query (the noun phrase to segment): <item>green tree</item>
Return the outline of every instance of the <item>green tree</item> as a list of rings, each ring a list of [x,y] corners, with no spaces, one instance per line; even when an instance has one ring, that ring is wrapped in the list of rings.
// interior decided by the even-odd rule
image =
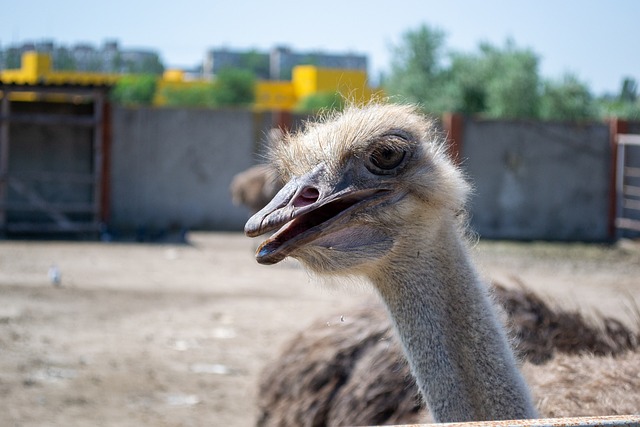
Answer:
[[[638,85],[634,78],[627,77],[623,79],[623,80],[619,98],[620,102],[627,102],[631,103],[635,102],[638,98]]]
[[[445,97],[446,91],[445,85],[447,78],[447,74],[443,65],[445,52],[444,48],[445,34],[441,30],[429,28],[425,24],[417,29],[403,34],[400,44],[392,48],[392,55],[391,72],[385,82],[385,89],[388,94],[398,96],[404,101],[421,104],[429,111],[438,113],[451,109],[450,97]]]
[[[453,111],[471,114],[480,114],[496,118],[533,118],[539,116],[540,88],[537,56],[527,49],[518,49],[512,41],[507,41],[504,48],[495,47],[487,43],[480,44],[477,53],[451,53],[450,58],[450,66],[447,73],[446,96],[451,99],[447,104],[452,106]]]
[[[547,80],[543,86],[543,91],[541,99],[540,118],[548,120],[584,120],[596,117],[596,108],[593,97],[585,83],[580,82],[576,76],[572,74],[566,74],[561,80],[557,81]]]
[[[507,41],[503,50],[485,43],[480,46],[481,57],[488,77],[486,93],[486,114],[491,117],[512,118],[537,118],[539,113],[540,92],[539,94],[540,82],[538,68],[538,58],[532,51],[525,49],[518,49],[512,41]]]
[[[251,71],[242,69],[228,68],[219,72],[214,83],[214,90],[212,94],[213,105],[218,107],[235,106],[247,106],[253,103],[255,99],[255,76]]]
[[[264,79],[269,79],[270,75],[270,64],[268,55],[259,52],[255,50],[250,51],[242,55],[241,64],[242,64],[241,68],[247,69],[253,72],[257,76]]]
[[[487,108],[488,98],[487,87],[490,76],[488,68],[480,56],[467,54],[453,53],[451,56],[451,63],[449,71],[449,76],[446,86],[447,90],[445,95],[451,98],[452,111],[468,114],[476,114],[485,112]]]
[[[179,107],[206,107],[210,108],[215,106],[214,97],[215,88],[213,84],[209,83],[207,84],[188,86],[167,86],[162,88],[160,95],[165,101],[165,105]]]
[[[600,116],[604,118],[612,117],[616,117],[629,120],[636,120],[640,119],[640,97],[638,97],[638,89],[636,81],[632,78],[627,77],[622,80],[620,91],[618,95],[607,95],[600,97],[597,101]]]
[[[445,37],[443,32],[423,25],[416,30],[405,33],[401,44],[393,48],[392,55],[391,73],[385,82],[385,88],[388,94],[398,96],[404,101],[422,104],[429,112],[438,113],[453,111],[475,114],[480,113],[490,117],[525,118],[537,117],[539,113],[540,85],[537,56],[530,50],[517,48],[512,41],[508,41],[502,49],[486,43],[480,45],[478,52],[469,54],[463,53],[446,53],[444,45]]]
[[[160,58],[157,54],[155,54],[149,57],[145,57],[139,65],[136,70],[131,70],[132,72],[139,73],[148,74],[161,75],[164,71],[164,66]]]
[[[133,75],[121,77],[110,94],[113,101],[120,104],[129,106],[134,105],[150,105],[156,92],[157,80],[156,76],[150,75]]]
[[[620,102],[619,100],[604,96],[597,100],[598,113],[601,118],[608,118],[615,117],[628,120],[640,120],[640,102],[631,103],[627,102]]]

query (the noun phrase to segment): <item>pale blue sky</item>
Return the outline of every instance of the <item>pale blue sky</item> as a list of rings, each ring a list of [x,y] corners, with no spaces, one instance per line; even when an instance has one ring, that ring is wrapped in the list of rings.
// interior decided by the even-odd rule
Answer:
[[[403,33],[424,23],[444,30],[447,35],[446,46],[452,50],[468,52],[475,50],[481,40],[502,46],[507,38],[512,38],[518,47],[529,47],[540,56],[540,70],[543,77],[558,78],[565,72],[573,72],[597,94],[607,91],[617,92],[625,75],[640,81],[640,1],[636,0],[483,0],[472,1],[454,0],[390,0],[378,2],[372,0],[266,1],[234,0],[186,0],[167,2],[147,0],[111,0],[107,1],[75,0],[32,0],[26,1],[0,0],[0,44],[4,46],[16,42],[50,39],[66,44],[88,42],[99,46],[107,39],[117,39],[124,48],[153,48],[159,52],[166,65],[190,67],[200,62],[208,48],[216,47],[269,49],[276,45],[287,45],[298,50],[318,49],[333,52],[353,51],[368,55],[372,75],[389,68],[390,46],[398,43]]]

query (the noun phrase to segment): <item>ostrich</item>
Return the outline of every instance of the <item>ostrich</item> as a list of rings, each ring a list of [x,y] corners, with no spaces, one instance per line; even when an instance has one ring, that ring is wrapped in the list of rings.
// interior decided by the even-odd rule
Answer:
[[[257,425],[262,427],[312,425],[363,425],[412,424],[432,420],[420,401],[415,383],[411,377],[396,336],[388,319],[376,304],[367,303],[341,312],[322,316],[289,339],[274,359],[266,364],[260,377],[257,397],[258,413]],[[529,384],[541,417],[558,417],[621,415],[635,413],[640,405],[640,377],[637,372],[640,361],[640,332],[637,326],[629,328],[616,319],[599,315],[585,315],[580,311],[567,310],[546,301],[522,285],[508,288],[494,282],[491,292],[502,307],[519,356],[524,362],[522,371]]]
[[[235,175],[230,185],[229,191],[230,191],[234,205],[238,206],[243,205],[249,208],[253,213],[257,212],[267,204],[280,189],[281,185],[278,180],[274,171],[269,165],[260,164],[251,167]]]
[[[536,414],[529,391],[518,369],[505,332],[501,327],[487,290],[472,265],[466,249],[463,210],[469,188],[460,171],[448,158],[432,123],[410,106],[372,104],[359,108],[353,107],[313,124],[308,124],[303,132],[288,136],[272,150],[272,160],[286,184],[270,203],[248,220],[244,233],[252,237],[276,230],[257,250],[256,259],[261,264],[274,264],[289,256],[298,259],[313,273],[365,278],[371,283],[381,298],[394,325],[413,376],[436,422],[535,418]]]
[[[258,164],[247,169],[235,175],[230,185],[229,190],[232,197],[232,202],[238,206],[243,205],[247,207],[254,213],[258,212],[262,208],[273,198],[281,188],[282,184],[278,178],[276,173],[270,165],[262,164]],[[266,134],[266,146],[268,147],[276,143],[284,135],[281,129],[273,128]]]

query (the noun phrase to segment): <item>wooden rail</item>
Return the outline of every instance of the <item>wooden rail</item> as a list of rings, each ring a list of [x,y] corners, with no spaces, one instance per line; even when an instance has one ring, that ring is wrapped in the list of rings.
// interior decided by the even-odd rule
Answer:
[[[454,423],[430,424],[434,427],[436,426],[440,427],[444,426],[451,427],[526,427],[530,426],[543,427],[640,427],[640,415],[626,415],[622,416],[586,417],[566,418],[556,418],[544,419],[522,420],[498,421]],[[428,426],[426,423],[421,425],[415,425],[395,426],[398,427],[424,427]]]

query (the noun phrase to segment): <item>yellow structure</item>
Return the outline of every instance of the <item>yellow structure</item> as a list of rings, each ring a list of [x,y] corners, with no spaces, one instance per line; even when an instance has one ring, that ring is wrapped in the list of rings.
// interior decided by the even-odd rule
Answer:
[[[256,100],[255,109],[260,110],[285,110],[289,111],[295,109],[299,102],[308,96],[319,93],[337,92],[346,99],[357,103],[369,101],[373,97],[379,95],[367,85],[367,75],[365,71],[357,70],[319,68],[315,66],[305,65],[293,67],[292,78],[291,82],[279,81],[261,81],[256,86]]]
[[[294,110],[301,100],[310,95],[329,92],[340,94],[346,99],[357,103],[369,101],[373,97],[379,95],[367,85],[367,75],[365,71],[357,70],[320,68],[315,66],[304,65],[292,68],[292,81],[257,81],[255,87],[255,100],[254,109],[259,111],[270,110],[280,110],[289,111]],[[211,86],[214,83],[206,80],[187,80],[183,71],[179,70],[167,70],[158,84],[153,102],[154,105],[161,106],[167,104],[164,94],[168,90],[187,90],[191,88],[203,89]]]
[[[309,65],[293,67],[291,81],[260,81],[256,83],[254,110],[280,110],[289,111],[294,110],[300,101],[311,95],[321,93],[338,93],[346,99],[357,103],[369,101],[373,97],[379,95],[368,86],[366,71],[356,70],[321,68]],[[27,52],[22,55],[21,69],[0,71],[0,82],[4,84],[29,85],[41,84],[48,85],[110,86],[115,84],[124,75],[101,73],[66,71],[52,71],[52,62],[49,54],[34,52]],[[201,89],[211,87],[212,82],[207,80],[186,80],[184,70],[167,70],[158,82],[153,105],[166,105],[165,92],[172,90],[187,90],[191,88]],[[28,92],[12,93],[12,99],[35,100],[35,94]]]
[[[294,85],[290,82],[284,81],[261,81],[256,83],[255,92],[255,109],[260,110],[291,110],[296,106],[298,99],[295,93]]]
[[[119,76],[115,74],[79,72],[71,71],[52,71],[51,57],[47,54],[30,51],[22,54],[21,69],[8,70],[0,71],[0,81],[5,84],[32,85],[36,84],[59,85],[63,84],[68,85],[79,85],[88,86],[93,85],[100,86],[111,85],[115,84]]]
[[[185,81],[185,73],[183,70],[175,69],[168,69],[170,70],[166,70],[163,74],[163,80],[169,82],[181,82]]]
[[[21,69],[0,70],[0,83],[25,86],[36,85],[61,86],[59,85],[96,86],[110,86],[116,83],[119,76],[114,74],[77,72],[73,71],[53,71],[52,68],[51,58],[48,54],[31,51],[23,53],[21,60]],[[42,94],[38,95],[35,92],[25,91],[19,92],[11,92],[10,99],[14,101],[33,101],[45,99],[49,101],[62,101],[68,98],[55,93]]]

